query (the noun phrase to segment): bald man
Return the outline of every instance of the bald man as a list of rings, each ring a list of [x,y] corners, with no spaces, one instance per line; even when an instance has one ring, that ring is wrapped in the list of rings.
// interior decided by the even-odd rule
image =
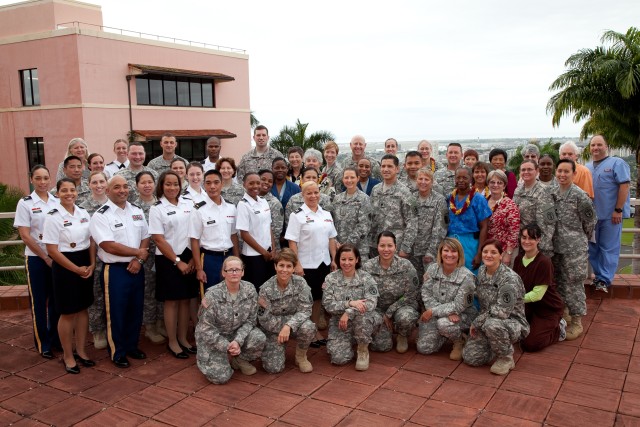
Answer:
[[[350,145],[352,156],[344,159],[341,165],[343,170],[348,167],[354,167],[357,171],[359,160],[366,158],[370,160],[371,166],[371,175],[376,179],[382,181],[382,176],[379,163],[371,157],[365,155],[366,145],[367,145],[364,137],[360,135],[355,135],[351,140]]]

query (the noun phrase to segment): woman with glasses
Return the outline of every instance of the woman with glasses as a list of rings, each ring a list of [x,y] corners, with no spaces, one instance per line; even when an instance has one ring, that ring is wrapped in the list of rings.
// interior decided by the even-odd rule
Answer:
[[[500,170],[493,170],[488,175],[488,182],[490,193],[488,200],[489,207],[492,211],[488,225],[487,238],[500,241],[504,249],[502,261],[507,265],[512,265],[514,254],[518,247],[518,234],[520,227],[520,213],[518,207],[513,200],[506,195],[506,187],[508,183],[508,179],[505,173]]]
[[[244,273],[244,265],[239,257],[231,256],[224,260],[222,267],[223,281],[208,289],[201,303],[198,322],[195,332],[197,348],[197,366],[210,382],[217,384],[223,384],[229,381],[234,371],[239,369],[244,375],[254,375],[257,369],[249,362],[260,357],[266,341],[266,336],[257,326],[258,298],[255,288],[251,283],[241,280]]]

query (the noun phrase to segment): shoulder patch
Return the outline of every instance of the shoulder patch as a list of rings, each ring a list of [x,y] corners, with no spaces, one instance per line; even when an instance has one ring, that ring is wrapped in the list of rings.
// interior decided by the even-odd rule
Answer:
[[[109,208],[109,206],[107,205],[105,205],[101,207],[98,211],[100,214],[104,214]]]
[[[296,213],[302,212],[302,207],[299,208],[295,211],[293,212]]]
[[[163,203],[159,200],[152,205],[155,206],[162,204],[160,203]]]
[[[54,213],[58,212],[58,210],[54,208],[54,209],[51,210],[47,213],[50,215],[54,214]]]
[[[207,204],[206,203],[205,201],[201,201],[201,202],[195,204],[194,207],[197,209],[199,209]]]
[[[23,197],[25,198],[21,199],[25,201],[32,200],[32,196],[28,195],[29,196]]]

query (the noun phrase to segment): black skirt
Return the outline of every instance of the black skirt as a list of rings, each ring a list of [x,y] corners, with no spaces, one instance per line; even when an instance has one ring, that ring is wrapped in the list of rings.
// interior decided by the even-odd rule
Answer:
[[[56,311],[61,314],[74,314],[86,309],[93,304],[94,297],[93,292],[93,275],[85,279],[65,268],[53,261],[52,268],[53,285]],[[60,252],[68,259],[77,266],[90,266],[90,258],[89,249],[84,250],[75,252]]]
[[[163,255],[156,255],[155,259],[156,275],[156,291],[155,296],[158,301],[191,299],[198,296],[199,283],[197,280],[195,272],[184,276],[174,264],[174,260],[170,260]],[[192,258],[192,251],[188,248],[179,256],[182,262],[188,263]]]
[[[321,263],[316,269],[304,269],[304,278],[311,289],[312,295],[314,301],[322,300],[323,292],[322,286],[326,277],[330,272],[330,266],[326,265],[325,263]]]

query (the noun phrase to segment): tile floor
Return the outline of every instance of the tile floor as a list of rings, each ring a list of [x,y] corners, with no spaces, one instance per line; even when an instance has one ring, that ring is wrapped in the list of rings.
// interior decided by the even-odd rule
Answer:
[[[33,350],[30,315],[27,310],[0,310],[0,425],[113,426],[146,425],[201,426],[440,426],[640,426],[640,305],[636,299],[588,299],[589,314],[585,319],[585,335],[576,341],[559,343],[537,354],[516,354],[517,368],[505,377],[492,376],[488,367],[474,368],[449,360],[447,351],[431,356],[416,355],[414,345],[405,355],[371,353],[371,366],[367,372],[355,372],[353,363],[344,367],[331,367],[324,349],[309,351],[314,373],[301,374],[292,366],[293,347],[289,348],[287,369],[279,375],[270,375],[259,369],[257,375],[246,377],[237,373],[227,385],[210,385],[195,366],[195,358],[177,360],[167,354],[163,345],[152,345],[142,337],[140,346],[150,356],[144,361],[132,360],[132,367],[125,370],[115,368],[106,357],[106,353],[89,347],[89,355],[99,362],[95,368],[83,368],[80,375],[65,374],[61,360],[44,360]]]

